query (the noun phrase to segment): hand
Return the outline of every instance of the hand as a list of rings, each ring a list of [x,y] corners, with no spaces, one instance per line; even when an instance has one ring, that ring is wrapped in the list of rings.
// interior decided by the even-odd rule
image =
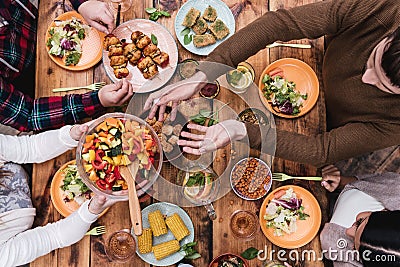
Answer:
[[[104,196],[96,195],[95,194],[89,204],[89,212],[93,213],[94,214],[100,214],[107,208],[118,202],[122,200],[109,199]]]
[[[158,109],[159,109],[159,116],[158,121],[164,121],[164,115],[167,104],[172,101],[172,111],[170,115],[171,122],[175,119],[176,115],[176,108],[180,101],[189,99],[199,91],[207,80],[206,76],[203,72],[198,72],[190,78],[167,86],[161,90],[151,94],[146,101],[144,108],[145,111],[151,108],[148,118],[151,119],[155,116]]]
[[[77,141],[81,138],[82,135],[88,131],[88,126],[87,124],[83,124],[81,125],[74,125],[70,130],[70,134],[71,138]]]
[[[201,126],[196,124],[189,124],[187,128],[192,129],[202,132],[205,132],[205,135],[200,135],[186,132],[182,132],[181,135],[186,138],[191,139],[195,141],[179,140],[177,145],[183,146],[183,151],[192,154],[199,155],[203,154],[207,152],[211,152],[228,144],[232,141],[240,140],[244,138],[247,134],[247,132],[244,123],[234,120],[227,120],[210,127]]]
[[[322,180],[321,185],[327,190],[330,192],[332,192],[337,189],[339,185],[341,180],[340,171],[338,168],[333,165],[328,165],[322,169]]]
[[[114,21],[113,13],[109,9],[107,3],[98,1],[86,1],[79,6],[78,11],[84,18],[88,24],[92,26],[98,30],[107,34],[109,34],[115,28]]]
[[[110,84],[105,86],[99,90],[98,94],[101,104],[105,107],[119,106],[127,102],[131,98],[133,94],[133,90],[132,86],[129,81],[125,80],[127,79],[123,79],[114,84]]]

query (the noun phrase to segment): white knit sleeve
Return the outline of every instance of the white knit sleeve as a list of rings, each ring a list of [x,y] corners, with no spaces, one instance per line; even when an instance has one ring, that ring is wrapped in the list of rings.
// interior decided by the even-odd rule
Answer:
[[[48,131],[39,134],[27,136],[18,136],[0,135],[0,161],[6,162],[23,163],[38,163],[46,161],[55,157],[63,153],[72,148],[76,147],[78,142],[71,138],[69,132],[72,126],[65,126],[60,129]]]

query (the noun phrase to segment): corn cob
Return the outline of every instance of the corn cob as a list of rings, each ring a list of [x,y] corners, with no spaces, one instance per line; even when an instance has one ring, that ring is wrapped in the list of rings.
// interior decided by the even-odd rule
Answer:
[[[142,234],[143,235],[138,236],[138,246],[139,252],[143,254],[148,253],[152,251],[152,230],[149,228],[144,228]]]
[[[148,215],[148,219],[150,226],[151,230],[153,231],[153,235],[155,236],[159,236],[167,233],[167,226],[166,226],[164,218],[160,210],[155,210],[157,211],[150,212]]]
[[[172,240],[153,246],[153,252],[156,259],[159,260],[164,258],[180,250],[180,246],[178,241],[176,240]]]
[[[182,220],[180,216],[176,213],[174,213],[174,214],[168,217],[167,217],[165,221],[169,229],[170,229],[174,236],[178,241],[180,241],[185,237],[189,235],[190,233],[188,229]]]

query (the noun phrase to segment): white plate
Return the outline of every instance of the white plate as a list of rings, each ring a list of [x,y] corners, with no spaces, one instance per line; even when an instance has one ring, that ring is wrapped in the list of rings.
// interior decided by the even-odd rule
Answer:
[[[151,79],[145,79],[137,67],[128,63],[127,67],[129,71],[127,78],[132,85],[135,92],[140,93],[152,92],[162,87],[173,75],[176,69],[178,62],[178,51],[176,42],[172,35],[165,27],[158,23],[144,19],[135,19],[126,22],[117,27],[112,33],[120,39],[125,39],[127,43],[131,43],[131,39],[130,37],[132,32],[137,30],[142,32],[150,37],[153,33],[157,38],[160,50],[169,54],[169,62],[168,66],[164,68],[158,67],[159,73]],[[103,64],[107,74],[114,83],[120,80],[115,77],[115,76],[108,57],[108,51],[103,50]]]
[[[180,242],[181,246],[188,243],[193,242],[194,238],[194,227],[190,217],[183,209],[176,205],[170,203],[164,202],[159,202],[148,206],[142,210],[142,222],[143,228],[149,228],[150,226],[148,220],[148,214],[156,210],[160,210],[163,215],[169,216],[176,213],[181,217],[184,223],[190,232],[190,235],[183,238]],[[174,264],[178,262],[184,258],[183,252],[177,252],[167,257],[157,261],[152,252],[144,254],[141,254],[137,249],[136,254],[143,260],[148,263],[152,265],[159,266],[168,266]],[[153,236],[153,246],[161,243],[175,239],[175,238],[169,228],[167,234],[156,237]],[[137,242],[137,239],[132,230],[132,232]]]
[[[213,51],[218,45],[228,38],[234,34],[235,30],[235,20],[233,15],[231,11],[227,5],[223,2],[219,0],[189,0],[180,8],[176,16],[175,21],[175,33],[179,41],[183,47],[194,54],[201,55],[207,55]],[[198,9],[202,15],[204,11],[208,6],[209,4],[217,10],[217,18],[221,19],[226,25],[229,29],[230,32],[228,36],[221,40],[217,40],[215,44],[199,48],[195,47],[192,41],[189,45],[184,45],[184,37],[180,34],[183,29],[185,29],[185,26],[181,25],[187,13],[192,7]],[[193,35],[194,33],[192,30],[191,32]]]

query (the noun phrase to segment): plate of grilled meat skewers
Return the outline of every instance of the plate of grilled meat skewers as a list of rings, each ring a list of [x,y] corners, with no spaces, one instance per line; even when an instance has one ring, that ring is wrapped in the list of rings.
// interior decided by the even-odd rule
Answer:
[[[132,85],[135,92],[140,93],[144,93],[154,91],[160,88],[169,81],[174,74],[178,61],[178,51],[176,43],[173,37],[165,27],[153,21],[142,19],[134,19],[124,23],[119,26],[110,34],[105,36],[103,46],[103,63],[107,74],[112,81],[116,82],[123,78],[128,79]]]

